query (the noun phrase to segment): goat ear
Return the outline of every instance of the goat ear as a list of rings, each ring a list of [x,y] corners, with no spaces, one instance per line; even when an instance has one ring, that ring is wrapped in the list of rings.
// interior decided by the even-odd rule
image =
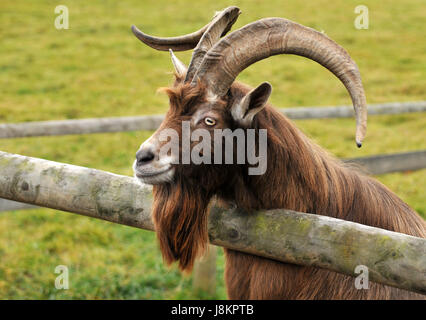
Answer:
[[[171,48],[169,50],[171,57],[172,62],[177,76],[180,78],[185,77],[187,72],[187,68],[184,63],[179,60],[174,54]]]
[[[247,93],[240,102],[232,106],[231,112],[234,120],[243,125],[248,126],[252,124],[253,119],[256,114],[264,108],[267,101],[272,91],[272,86],[268,82],[264,82],[256,88]]]

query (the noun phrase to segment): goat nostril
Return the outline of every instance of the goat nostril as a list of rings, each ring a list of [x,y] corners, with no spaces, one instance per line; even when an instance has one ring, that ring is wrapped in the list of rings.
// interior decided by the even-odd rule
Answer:
[[[154,153],[150,150],[146,150],[142,149],[143,150],[139,150],[136,154],[137,165],[142,165],[151,162],[154,158],[155,157]]]

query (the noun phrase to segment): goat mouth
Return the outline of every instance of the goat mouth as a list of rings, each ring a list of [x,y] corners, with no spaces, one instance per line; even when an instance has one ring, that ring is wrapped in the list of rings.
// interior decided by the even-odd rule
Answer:
[[[173,176],[173,168],[172,166],[168,166],[164,169],[156,171],[142,172],[138,171],[140,170],[135,171],[135,177],[141,181],[141,182],[154,185],[154,184],[158,184],[170,181]]]

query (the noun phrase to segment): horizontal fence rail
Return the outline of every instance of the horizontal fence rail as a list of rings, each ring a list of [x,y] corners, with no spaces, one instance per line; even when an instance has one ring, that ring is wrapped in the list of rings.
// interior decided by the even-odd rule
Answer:
[[[347,159],[342,160],[349,163],[354,163],[360,166],[367,173],[376,175],[388,173],[409,171],[420,170],[426,168],[426,150],[417,151],[391,154],[376,155],[357,158]]]
[[[329,107],[306,107],[292,108],[278,109],[283,113],[292,119],[312,119],[335,118],[350,118],[354,116],[353,106],[331,106]],[[426,112],[426,101],[419,101],[415,102],[399,102],[379,104],[371,104],[367,106],[368,111],[368,115],[382,115],[399,114],[421,112]]]
[[[343,161],[359,165],[359,168],[369,174],[382,174],[395,172],[419,170],[426,168],[426,150],[418,151],[402,153],[370,156],[358,158],[344,159]],[[35,209],[37,206],[30,205],[23,203],[8,200],[0,198],[0,212],[5,211],[28,209]]]
[[[39,207],[32,205],[15,201],[3,199],[0,198],[0,212],[5,211],[21,210],[26,209],[34,209],[39,208]]]
[[[43,136],[53,136],[82,134],[134,131],[147,130],[151,131],[156,130],[164,119],[164,115],[148,115],[146,116],[116,117],[108,118],[77,119],[73,120],[63,120],[32,122],[0,124],[0,138],[13,138]],[[338,107],[303,107],[279,109],[284,114],[293,119],[310,119],[333,118],[342,118],[353,117],[354,113],[352,106],[340,106]],[[417,112],[426,112],[426,100],[417,102],[374,104],[368,106],[368,115],[395,114]]]
[[[285,262],[302,265],[319,267],[354,276],[355,266],[362,264],[369,268],[370,280],[416,292],[426,294],[426,239],[418,238],[329,217],[283,210],[274,210],[247,213],[235,208],[225,210],[213,206],[209,219],[208,229],[211,243],[228,248]],[[0,197],[35,205],[71,212],[143,229],[154,230],[150,212],[152,200],[151,189],[136,182],[133,178],[93,169],[0,152]]]

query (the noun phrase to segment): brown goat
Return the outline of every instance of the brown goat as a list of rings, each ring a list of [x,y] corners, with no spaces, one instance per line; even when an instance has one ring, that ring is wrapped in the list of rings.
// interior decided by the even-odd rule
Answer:
[[[340,78],[350,92],[356,110],[357,122],[357,143],[359,147],[365,134],[366,122],[365,98],[359,74],[355,64],[344,50],[324,35],[313,30],[283,19],[263,19],[234,32],[220,40],[235,21],[240,11],[235,7],[230,7],[216,15],[210,24],[191,35],[173,38],[157,38],[145,35],[133,26],[135,35],[150,46],[160,50],[185,50],[196,47],[188,70],[172,53],[172,59],[176,72],[176,80],[173,86],[163,90],[169,95],[170,108],[162,125],[139,149],[134,166],[135,176],[143,182],[154,185],[153,217],[163,257],[167,264],[177,261],[181,270],[190,271],[196,258],[202,254],[208,242],[207,219],[210,201],[214,198],[226,203],[233,203],[247,210],[283,208],[329,216],[420,237],[426,237],[426,224],[420,216],[382,184],[334,158],[312,142],[285,117],[267,103],[272,88],[267,82],[252,90],[243,84],[234,82],[236,75],[248,65],[273,54],[288,53],[303,55],[322,64]],[[395,299],[424,297],[403,290],[373,283],[368,290],[356,290],[353,277],[317,268],[292,265],[231,250],[225,249],[226,261],[225,276],[229,299]],[[160,150],[166,143],[160,133],[173,128],[179,136],[179,156],[183,158],[182,121],[189,121],[191,133],[200,128],[207,130],[212,137],[215,129],[267,129],[267,169],[263,175],[247,175],[250,164],[173,164],[171,154],[162,155]],[[191,142],[190,149],[194,149],[196,142]]]

